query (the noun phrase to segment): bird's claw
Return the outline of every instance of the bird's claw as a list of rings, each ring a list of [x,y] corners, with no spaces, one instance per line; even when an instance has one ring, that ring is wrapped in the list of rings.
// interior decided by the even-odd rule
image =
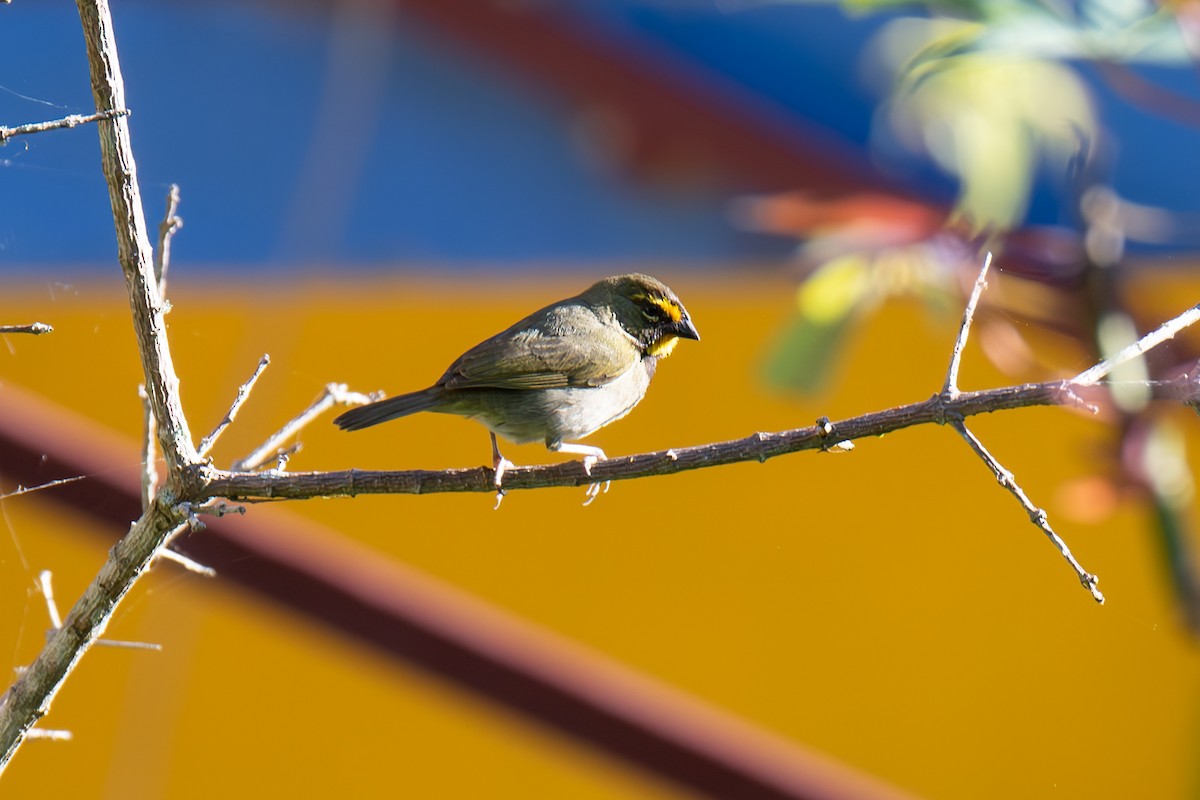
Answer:
[[[496,458],[494,465],[494,471],[493,484],[496,489],[496,501],[493,510],[498,510],[506,493],[502,486],[502,482],[503,476],[508,469],[516,465],[507,459],[501,456]]]
[[[611,486],[611,480],[607,480],[602,483],[592,483],[587,486],[585,490],[585,500],[583,504],[585,507],[591,504],[601,492],[607,493]],[[584,456],[582,463],[585,472],[590,478],[592,466],[600,460],[600,457],[593,455]]]

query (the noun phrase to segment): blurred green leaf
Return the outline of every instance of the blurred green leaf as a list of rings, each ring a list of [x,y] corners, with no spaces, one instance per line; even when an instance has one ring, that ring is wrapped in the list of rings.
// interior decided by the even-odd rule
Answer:
[[[1167,569],[1180,607],[1193,630],[1200,630],[1200,580],[1197,575],[1195,558],[1192,548],[1193,533],[1191,524],[1194,495],[1194,479],[1188,464],[1185,435],[1169,419],[1161,418],[1152,422],[1146,438],[1141,467],[1150,490],[1156,525]]]
[[[988,34],[979,24],[942,21],[926,24],[908,22],[891,26],[880,38],[884,60],[893,62],[898,79],[886,112],[892,131],[911,149],[928,154],[938,165],[961,181],[957,212],[976,231],[1009,230],[1023,218],[1039,160],[1065,164],[1083,142],[1094,138],[1096,124],[1089,95],[1077,72],[1057,62],[1030,58],[1023,55],[976,49],[980,38]]]
[[[769,384],[778,388],[808,392],[816,391],[824,384],[843,349],[847,335],[852,329],[859,313],[875,303],[871,284],[871,267],[865,259],[857,256],[848,256],[831,261],[822,266],[800,286],[797,292],[797,310],[770,349],[764,364],[765,377]]]

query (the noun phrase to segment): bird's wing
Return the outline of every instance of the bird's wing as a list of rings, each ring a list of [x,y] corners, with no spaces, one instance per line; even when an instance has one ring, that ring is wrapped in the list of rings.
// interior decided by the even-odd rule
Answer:
[[[602,326],[593,318],[586,324],[563,327],[540,319],[538,325],[529,325],[528,319],[481,343],[465,353],[446,371],[439,383],[447,388],[535,389],[602,386],[620,376],[638,360],[639,352],[634,343],[621,331]]]

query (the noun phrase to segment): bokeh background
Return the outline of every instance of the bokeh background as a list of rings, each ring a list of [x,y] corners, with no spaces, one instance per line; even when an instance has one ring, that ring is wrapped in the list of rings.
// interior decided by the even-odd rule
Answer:
[[[333,381],[393,393],[425,386],[462,350],[531,310],[618,271],[650,271],[680,293],[704,338],[678,347],[637,412],[589,439],[614,456],[787,429],[924,399],[940,387],[962,306],[985,246],[998,258],[962,372],[965,389],[1069,376],[1200,299],[1197,222],[1200,8],[1194,3],[784,3],[624,0],[600,2],[346,1],[293,3],[120,2],[114,12],[147,217],[157,223],[169,185],[180,184],[184,224],[171,249],[169,332],[193,433],[211,430],[264,352],[273,360],[213,457],[223,467],[247,453]],[[122,605],[108,635],[162,644],[162,653],[97,648],[84,659],[43,723],[74,740],[28,742],[3,777],[6,792],[79,797],[352,796],[641,798],[690,796],[706,789],[534,713],[461,667],[452,670],[266,586],[279,560],[306,559],[372,600],[379,584],[410,592],[410,611],[524,655],[531,671],[561,667],[656,702],[645,715],[760,753],[766,769],[808,771],[812,752],[895,791],[923,797],[1194,797],[1200,794],[1199,594],[1192,564],[1197,423],[1192,410],[1148,403],[1128,382],[1193,370],[1200,337],[1184,335],[1137,368],[1096,417],[1058,408],[1008,412],[971,423],[1094,573],[1109,602],[1097,608],[1050,545],[951,430],[927,427],[859,444],[852,454],[811,454],[618,485],[586,509],[579,489],[513,493],[495,513],[489,496],[376,497],[258,506],[220,527],[233,538],[271,531],[277,552],[249,551],[212,581],[163,564]],[[0,468],[0,633],[11,674],[36,655],[49,622],[36,577],[49,569],[63,610],[87,583],[122,530],[109,487],[138,476],[139,372],[93,130],[85,127],[13,139],[0,150],[0,323],[50,322],[53,335],[1,337],[0,438],[29,433],[45,442],[46,480],[73,447],[89,465],[76,483],[18,495],[13,463]],[[93,110],[78,19],[71,3],[16,1],[0,10],[0,123],[9,126]],[[303,432],[288,469],[471,467],[490,459],[483,428],[431,414],[350,436],[321,419]],[[517,464],[555,460],[538,447],[508,447]],[[205,531],[181,544],[201,556]]]

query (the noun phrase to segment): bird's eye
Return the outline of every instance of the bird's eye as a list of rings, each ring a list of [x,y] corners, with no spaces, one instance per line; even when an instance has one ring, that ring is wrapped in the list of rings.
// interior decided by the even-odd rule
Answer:
[[[664,318],[664,313],[663,309],[657,306],[652,305],[642,307],[641,311],[643,315],[649,322],[656,323],[661,322]]]

